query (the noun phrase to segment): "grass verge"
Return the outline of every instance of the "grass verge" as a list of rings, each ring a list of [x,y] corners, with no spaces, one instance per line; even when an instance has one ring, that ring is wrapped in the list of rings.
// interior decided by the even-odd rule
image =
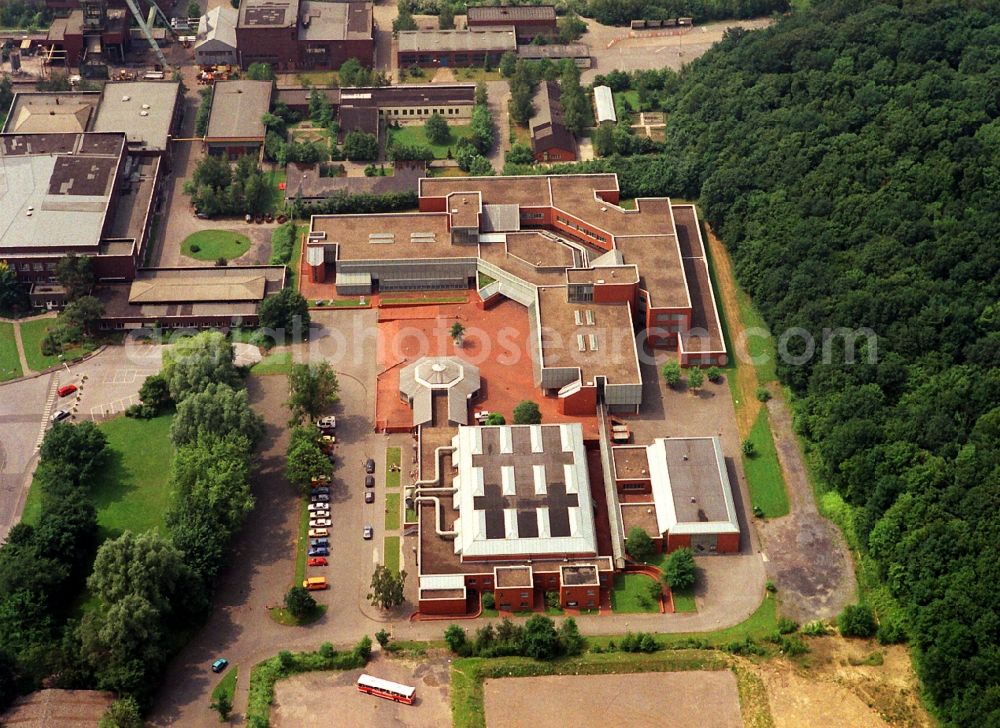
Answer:
[[[213,704],[225,695],[228,699],[231,706],[233,701],[238,677],[238,665],[232,665],[227,673],[219,682],[213,690],[211,696]]]
[[[0,381],[4,381],[22,376],[23,373],[18,355],[14,329],[14,325],[6,322],[0,322]]]
[[[400,493],[391,493],[386,495],[385,504],[385,528],[388,532],[400,529]]]
[[[317,604],[316,608],[312,610],[309,614],[301,618],[296,617],[282,607],[270,607],[268,611],[271,619],[280,624],[286,626],[305,626],[313,623],[322,617],[327,612],[327,605]]]
[[[371,305],[370,299],[366,298],[363,303],[358,299],[350,300],[346,299],[330,300],[321,299],[317,300],[312,300],[309,302],[310,306],[325,308],[369,308]]]
[[[397,488],[400,486],[401,474],[400,465],[401,467],[401,449],[398,447],[390,447],[386,449],[386,474],[385,472],[386,487],[391,488]]]
[[[402,298],[381,298],[381,304],[392,305],[403,305],[436,304],[461,303],[467,302],[467,296],[464,295],[460,296],[445,296],[422,298],[414,298],[410,297]]]
[[[274,686],[280,680],[302,673],[316,671],[335,671],[355,669],[362,667],[367,663],[368,655],[366,650],[362,650],[360,645],[350,652],[337,652],[327,645],[316,652],[294,653],[282,652],[253,666],[250,674],[249,697],[246,719],[248,725],[268,725],[271,706],[274,700]]]
[[[383,540],[383,563],[388,569],[394,573],[399,573],[400,569],[400,538],[397,536],[385,536]]]
[[[743,456],[743,463],[751,498],[751,507],[762,509],[764,517],[773,518],[786,515],[789,511],[789,506],[784,478],[779,463],[769,422],[768,412],[766,408],[761,408],[748,438],[754,444],[755,454],[751,457]]]
[[[245,236],[226,230],[204,230],[192,234],[186,238],[182,244],[181,253],[186,256],[201,261],[215,261],[221,257],[230,260],[238,258],[247,252],[250,247],[250,240]]]
[[[41,348],[41,344],[49,329],[58,321],[54,318],[43,318],[20,322],[20,328],[25,357],[29,368],[34,371],[41,371],[50,367],[60,365],[62,361],[71,362],[82,357],[96,348],[97,344],[93,341],[89,341],[81,345],[68,346],[64,348],[61,360],[59,355],[44,355]]]
[[[261,361],[251,367],[250,373],[256,375],[287,375],[290,373],[292,364],[292,353],[289,351],[271,353],[263,357]]]
[[[648,577],[641,574],[619,574],[615,576],[614,585],[611,595],[612,610],[617,613],[651,613],[660,611],[658,605],[650,596],[650,585],[654,582]]]
[[[676,613],[693,613],[697,612],[696,604],[693,590],[689,589],[684,591],[673,590],[671,591],[674,607]]]
[[[301,584],[305,577],[308,545],[309,516],[307,499],[303,498],[300,503],[300,508],[296,555],[294,584]]]

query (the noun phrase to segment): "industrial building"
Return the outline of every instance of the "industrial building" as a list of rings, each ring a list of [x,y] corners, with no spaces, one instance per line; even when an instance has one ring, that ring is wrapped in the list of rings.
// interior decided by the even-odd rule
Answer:
[[[538,61],[544,59],[558,61],[567,58],[572,59],[577,67],[581,69],[588,69],[592,67],[593,62],[588,45],[582,44],[553,44],[541,45],[530,44],[519,46],[517,52],[519,58],[526,60]]]
[[[740,528],[730,482],[720,440],[716,437],[696,438],[658,438],[647,446],[616,446],[612,448],[613,472],[620,502],[621,521],[626,535],[634,528],[639,528],[649,535],[659,551],[666,553],[682,547],[691,548],[695,554],[739,552]]]
[[[215,83],[211,110],[204,144],[208,152],[234,159],[244,154],[259,154],[263,147],[266,131],[262,118],[270,108],[272,85],[271,81],[220,81]]]
[[[467,7],[467,25],[469,30],[478,31],[488,29],[513,27],[519,44],[530,44],[537,36],[550,37],[557,34],[557,21],[555,7],[551,5],[502,5],[498,6],[486,5],[471,6]]]
[[[239,63],[236,30],[240,11],[227,3],[223,3],[210,10],[200,18],[194,50],[196,63],[201,66],[226,65],[235,65]]]
[[[240,66],[245,68],[254,63],[268,63],[278,71],[305,69],[337,69],[349,58],[355,58],[364,66],[371,67],[374,56],[374,22],[371,2],[325,2],[306,0],[243,0],[236,22],[235,37]],[[227,18],[220,15],[220,23]]]
[[[536,113],[529,121],[532,154],[536,162],[562,162],[575,161],[577,157],[577,143],[572,133],[565,125],[559,87],[554,81],[541,81],[532,102]]]
[[[482,67],[487,61],[496,67],[504,53],[517,51],[517,41],[513,27],[506,28],[477,31],[463,30],[440,30],[402,31],[398,33],[397,61],[400,68],[420,67],[425,68],[450,67]]]
[[[617,116],[614,103],[612,90],[607,86],[595,86],[593,90],[594,103],[595,121],[597,125],[606,124],[617,124]]]
[[[13,267],[22,282],[53,283],[58,260],[70,252],[90,257],[98,281],[132,280],[145,252],[153,202],[160,172],[160,157],[130,155],[125,133],[87,133],[0,134],[0,257]]]

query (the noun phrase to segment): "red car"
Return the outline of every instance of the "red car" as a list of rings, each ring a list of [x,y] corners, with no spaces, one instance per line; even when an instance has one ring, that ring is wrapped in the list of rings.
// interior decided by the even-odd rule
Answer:
[[[57,390],[59,397],[63,397],[67,396],[76,392],[78,388],[75,384],[68,384],[61,387]]]
[[[308,559],[307,563],[309,567],[318,566],[328,566],[328,560],[324,557],[312,557]]]

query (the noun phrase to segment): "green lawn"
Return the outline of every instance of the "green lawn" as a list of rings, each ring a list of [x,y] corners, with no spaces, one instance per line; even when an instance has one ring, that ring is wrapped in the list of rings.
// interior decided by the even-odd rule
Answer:
[[[405,523],[417,523],[417,511],[410,507],[405,508]]]
[[[165,515],[171,500],[169,482],[174,451],[169,435],[173,414],[145,420],[120,417],[100,424],[99,428],[107,436],[110,454],[106,465],[90,485],[97,511],[100,540],[115,538],[127,529],[137,533],[152,529],[164,531]],[[27,498],[23,520],[28,523],[37,523],[41,508],[41,488],[32,487]]]
[[[671,591],[675,612],[680,613],[693,613],[697,611],[693,590]]]
[[[495,282],[495,279],[485,273],[479,272],[477,275],[478,288],[482,289],[483,288]]]
[[[299,263],[303,239],[304,234],[308,232],[308,225],[296,225],[291,257],[287,266],[287,286],[298,290],[299,286]]]
[[[400,536],[385,536],[383,540],[383,558],[384,564],[391,572],[398,573],[400,570]]]
[[[308,544],[309,517],[308,506],[308,498],[302,498],[300,505],[300,518],[298,532],[295,571],[295,575],[293,585],[300,584],[305,578]]]
[[[764,320],[752,303],[751,299],[742,289],[737,288],[737,297],[740,313],[744,326],[747,330],[747,347],[752,363],[756,370],[758,380],[762,384],[777,381],[776,365],[777,355],[775,343]],[[756,333],[761,331],[769,333],[764,334]]]
[[[380,303],[391,305],[422,304],[437,304],[464,303],[468,300],[466,296],[445,296],[422,298],[414,298],[410,297],[402,298],[382,298]]]
[[[23,374],[18,355],[13,324],[0,321],[0,382],[19,377]]]
[[[221,257],[231,261],[238,258],[247,252],[250,247],[250,240],[245,236],[226,230],[203,230],[186,237],[182,245],[182,254],[197,260],[214,262]]]
[[[48,331],[56,322],[56,318],[45,318],[21,322],[20,326],[22,341],[28,366],[34,371],[40,371],[50,367],[59,365],[62,361],[71,362],[80,358],[97,347],[94,342],[88,342],[82,345],[67,346],[63,353],[64,359],[60,359],[60,355],[43,355],[41,349],[41,343]]]
[[[227,673],[219,682],[213,690],[212,695],[212,701],[214,702],[224,695],[227,696],[231,705],[235,694],[238,672],[238,666],[232,664]]]
[[[385,529],[388,531],[398,530],[400,527],[400,493],[391,493],[386,495],[385,502]]]
[[[769,424],[768,412],[766,408],[761,408],[748,439],[754,444],[756,452],[752,458],[743,457],[744,470],[747,478],[751,500],[751,508],[758,507],[762,509],[765,517],[772,518],[786,515],[789,511],[785,482],[782,474]]]
[[[297,618],[290,613],[283,607],[270,607],[268,611],[270,618],[274,621],[285,626],[304,626],[315,622],[326,613],[328,606],[321,604],[317,604],[314,610],[302,618]]]
[[[397,488],[400,486],[401,474],[400,465],[401,467],[401,449],[398,447],[390,447],[386,449],[386,487],[391,488]]]
[[[303,87],[318,86],[318,87],[339,85],[339,76],[337,71],[304,71],[298,73],[296,77]]]
[[[396,143],[411,146],[425,146],[430,148],[437,159],[445,159],[450,148],[454,156],[456,151],[455,146],[460,138],[468,138],[471,134],[471,125],[450,125],[450,139],[444,144],[432,144],[427,138],[423,124],[419,124],[390,130],[390,138]]]
[[[361,304],[360,299],[340,299],[330,300],[328,299],[310,300],[309,305],[326,308],[369,308],[371,305],[370,299],[364,296],[365,302]],[[322,305],[319,300],[323,301]]]
[[[250,372],[255,375],[286,375],[290,373],[292,363],[292,354],[289,350],[280,352],[271,353],[263,357],[261,361],[251,367]]]
[[[271,199],[266,211],[276,215],[284,209],[284,190],[279,189],[279,184],[286,182],[286,173],[284,169],[280,169],[264,173],[265,180],[268,182],[271,194]]]
[[[649,577],[639,574],[626,574],[617,574],[614,583],[614,588],[611,595],[612,611],[619,613],[651,613],[659,611],[659,605],[649,597],[650,585],[652,581]]]

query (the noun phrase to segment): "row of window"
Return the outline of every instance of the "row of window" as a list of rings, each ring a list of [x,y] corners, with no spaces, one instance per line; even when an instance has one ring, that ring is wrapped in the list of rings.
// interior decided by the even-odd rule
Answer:
[[[444,116],[449,115],[456,115],[460,113],[460,109],[453,107],[449,108],[429,109],[389,109],[388,112],[390,116],[429,116],[434,113]]]
[[[567,219],[557,215],[556,218],[557,223],[558,223],[582,233],[586,236],[597,240],[597,241],[606,243],[607,241],[605,237],[596,233],[585,227],[579,225]]]
[[[40,271],[48,270],[49,271],[56,271],[56,262],[33,262],[35,263],[21,262],[18,268],[21,272]],[[16,263],[11,266],[12,268],[17,265]]]

